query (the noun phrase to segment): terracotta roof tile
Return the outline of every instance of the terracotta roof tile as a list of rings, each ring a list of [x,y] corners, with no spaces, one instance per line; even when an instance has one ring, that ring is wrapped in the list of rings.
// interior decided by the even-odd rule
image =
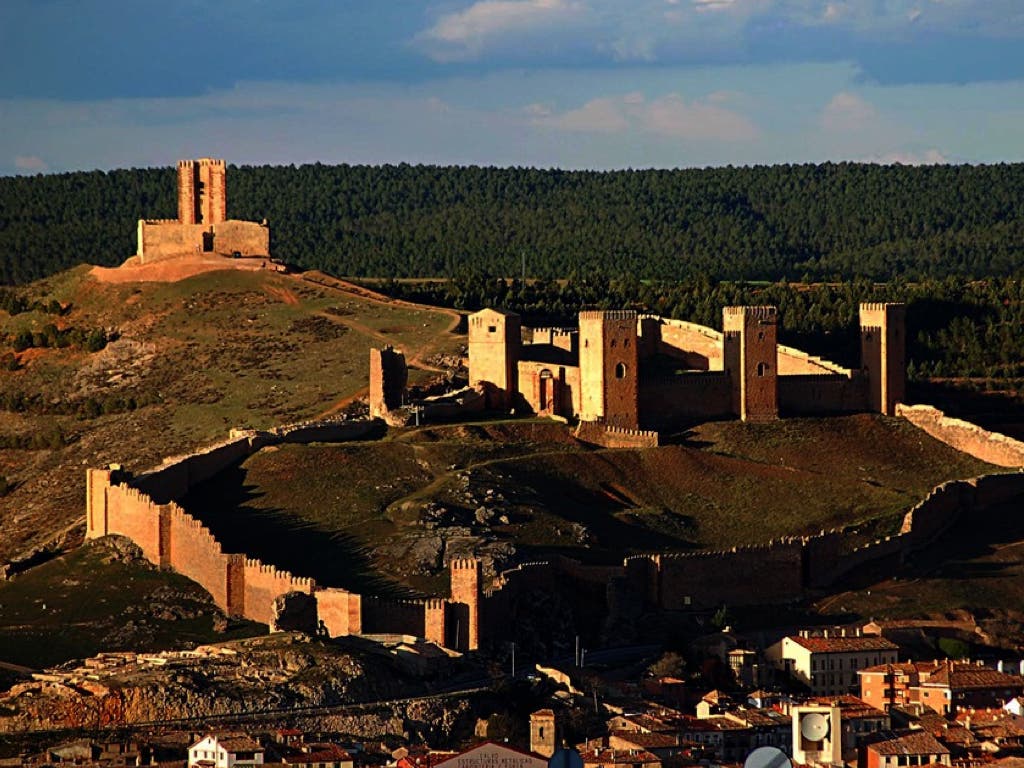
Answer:
[[[812,637],[790,636],[790,640],[812,652],[821,653],[859,652],[880,650],[898,650],[898,645],[887,639],[875,636],[848,637]]]

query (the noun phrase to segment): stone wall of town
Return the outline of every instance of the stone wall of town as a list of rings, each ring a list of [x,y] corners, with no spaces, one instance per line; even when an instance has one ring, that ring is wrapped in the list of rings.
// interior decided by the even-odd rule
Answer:
[[[961,451],[969,454],[981,460],[998,466],[1018,468],[1024,467],[1024,443],[1005,435],[989,431],[975,424],[946,416],[942,411],[927,405],[909,405],[899,404],[896,408],[897,415],[906,419],[931,436]]]
[[[475,648],[479,642],[479,563],[452,561],[453,600],[394,601],[318,586],[311,578],[299,577],[241,553],[227,553],[207,528],[175,502],[194,486],[267,445],[286,443],[335,442],[366,437],[379,428],[375,421],[327,421],[284,426],[271,431],[233,431],[230,439],[198,452],[166,461],[154,470],[131,480],[117,469],[87,470],[87,539],[112,534],[130,537],[153,565],[170,568],[202,585],[224,612],[274,626],[276,600],[287,593],[300,592],[311,595],[317,604],[318,620],[331,636],[360,633],[405,634],[427,637],[445,643],[446,626],[454,612],[463,617],[461,637],[452,639],[458,649]]]

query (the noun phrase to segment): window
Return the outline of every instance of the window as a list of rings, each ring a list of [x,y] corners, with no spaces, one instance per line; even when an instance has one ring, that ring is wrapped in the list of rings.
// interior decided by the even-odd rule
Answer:
[[[767,363],[758,363],[757,368],[757,376],[761,377],[765,376],[767,372],[769,367]]]
[[[610,343],[610,347],[614,349],[617,345],[617,341],[618,340],[612,339]]]
[[[618,379],[624,379],[626,375],[626,368],[625,364],[620,362],[616,365],[615,370],[615,377]]]
[[[488,328],[488,333],[496,333],[497,329],[497,327],[493,325],[489,325]]]
[[[764,331],[759,331],[758,334],[758,339],[759,341],[763,341],[765,337],[765,335]]]
[[[630,341],[628,338],[623,341],[623,346],[626,348],[628,348],[630,343]]]

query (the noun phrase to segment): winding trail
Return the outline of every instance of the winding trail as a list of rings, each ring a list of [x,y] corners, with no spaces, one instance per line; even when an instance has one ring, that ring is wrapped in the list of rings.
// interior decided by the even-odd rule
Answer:
[[[450,335],[456,333],[462,321],[462,315],[455,310],[396,299],[341,279],[335,278],[318,271],[310,271],[299,274],[298,278],[314,284],[352,295],[362,300],[387,306],[426,311],[448,316],[452,319],[444,333]],[[408,366],[443,374],[445,370],[429,362],[428,358],[441,350],[444,338],[440,334],[435,340],[417,348],[407,360]],[[347,316],[339,316],[322,311],[316,314],[343,325],[363,335],[386,344],[391,344],[391,337]],[[323,418],[333,415],[368,393],[368,387],[362,387],[357,391],[335,402],[316,417]]]

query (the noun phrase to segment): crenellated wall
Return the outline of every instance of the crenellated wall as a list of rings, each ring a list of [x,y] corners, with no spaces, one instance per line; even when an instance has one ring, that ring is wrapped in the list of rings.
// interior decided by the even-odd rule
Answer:
[[[227,553],[202,522],[192,516],[173,501],[200,482],[267,445],[356,439],[373,433],[378,428],[375,421],[326,421],[284,426],[268,432],[232,431],[230,439],[195,453],[166,461],[159,467],[134,479],[118,469],[86,470],[86,537],[90,539],[112,534],[130,537],[153,565],[170,568],[202,585],[224,612],[274,626],[276,598],[296,591],[311,595],[316,603],[318,620],[331,636],[366,633],[415,634],[463,650],[475,649],[479,644],[480,562],[460,560],[452,562],[453,599],[395,601],[359,595],[343,589],[319,587],[311,578],[299,577],[241,553]],[[452,611],[464,612],[461,637],[449,637]]]

